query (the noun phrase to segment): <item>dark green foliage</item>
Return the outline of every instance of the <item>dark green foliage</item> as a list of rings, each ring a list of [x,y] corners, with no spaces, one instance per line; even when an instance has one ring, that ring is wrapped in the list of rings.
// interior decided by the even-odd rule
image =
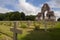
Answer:
[[[30,16],[26,16],[26,20],[29,20],[34,21],[36,16],[34,15],[28,15]]]
[[[58,18],[57,21],[60,21],[60,18]]]
[[[19,12],[13,12],[10,18],[10,20],[15,21],[13,20],[17,21],[15,20],[20,20],[21,18],[21,16]]]
[[[1,21],[5,18],[4,14],[0,13],[0,21]]]
[[[0,13],[0,21],[18,21],[23,20],[21,21],[31,20],[31,21],[35,20],[35,16],[34,15],[30,15],[26,16],[24,12],[20,12],[16,11],[15,12],[11,12],[3,13],[5,14]]]
[[[21,20],[25,20],[25,15],[22,11],[21,14]]]

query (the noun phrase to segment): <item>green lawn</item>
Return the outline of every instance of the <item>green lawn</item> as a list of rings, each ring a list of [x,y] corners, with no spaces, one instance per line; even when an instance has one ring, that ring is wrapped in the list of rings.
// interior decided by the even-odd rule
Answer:
[[[44,29],[37,30],[37,31],[33,29],[34,30],[30,30],[27,28],[23,28],[22,31],[23,29],[23,33],[22,34],[18,34],[18,38],[17,36],[18,40],[60,40],[60,22],[56,22],[56,25],[55,23],[54,28],[52,28],[50,27],[46,33],[44,30]],[[13,25],[9,24],[11,25],[6,24],[11,22],[3,23],[5,22],[1,23],[0,21],[0,32],[2,32],[8,35],[7,38],[7,40],[10,36],[11,37],[13,37],[13,33],[10,31],[10,27],[12,27],[14,25],[12,24]],[[6,35],[2,34],[0,34],[0,40],[3,40],[1,39],[6,37]],[[43,23],[40,24],[40,25],[42,29]],[[33,23],[31,23],[32,27],[33,28],[34,28]],[[20,24],[22,23],[19,23],[19,29],[21,25]],[[13,40],[11,39],[9,39],[9,40]],[[26,22],[25,24],[27,24]],[[37,22],[37,24],[38,24],[38,23]],[[9,36],[9,37],[8,37],[8,36]]]
[[[58,29],[50,29],[46,32],[42,30],[34,31],[36,30],[30,31],[28,34],[27,32],[22,34],[23,35],[18,34],[18,40],[60,40],[60,28],[56,28]]]

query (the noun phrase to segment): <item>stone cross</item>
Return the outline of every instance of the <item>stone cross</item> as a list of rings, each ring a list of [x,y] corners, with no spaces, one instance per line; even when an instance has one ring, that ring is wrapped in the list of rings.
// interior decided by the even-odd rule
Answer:
[[[10,28],[10,29],[13,33],[13,40],[17,40],[17,36],[18,32],[20,35],[22,32],[22,30],[17,29],[18,25],[18,22],[16,21],[14,21],[14,27]]]

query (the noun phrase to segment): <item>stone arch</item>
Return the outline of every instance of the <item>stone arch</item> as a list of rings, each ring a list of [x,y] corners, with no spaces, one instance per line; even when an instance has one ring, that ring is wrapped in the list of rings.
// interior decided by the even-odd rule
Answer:
[[[44,20],[45,18],[45,14],[46,10],[48,13],[50,10],[50,8],[48,4],[46,3],[42,6],[41,11],[42,14]]]
[[[41,11],[41,12],[50,11],[50,8],[48,4],[46,3],[42,6]]]
[[[49,19],[53,20],[51,19],[54,19],[55,15],[54,16],[54,11],[51,11],[49,6],[46,2],[42,7],[41,10],[40,14],[39,12],[37,16],[39,20],[42,16],[42,18],[43,20],[47,18],[47,21]],[[46,10],[47,12],[45,16],[45,14]]]

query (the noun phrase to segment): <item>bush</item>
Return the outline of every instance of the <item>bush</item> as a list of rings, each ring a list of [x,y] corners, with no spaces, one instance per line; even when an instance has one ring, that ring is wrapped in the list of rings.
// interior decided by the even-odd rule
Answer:
[[[1,37],[1,32],[0,35]]]
[[[13,23],[8,23],[7,26],[11,26],[12,24]]]
[[[40,30],[40,27],[39,26],[35,26],[35,30]]]
[[[57,21],[60,21],[60,18],[58,18]]]
[[[21,28],[27,28],[27,25],[25,24],[21,24]]]
[[[2,21],[1,23],[0,21],[0,25],[3,25]]]
[[[33,30],[40,30],[40,25],[38,24],[39,25],[35,25],[35,29]]]

